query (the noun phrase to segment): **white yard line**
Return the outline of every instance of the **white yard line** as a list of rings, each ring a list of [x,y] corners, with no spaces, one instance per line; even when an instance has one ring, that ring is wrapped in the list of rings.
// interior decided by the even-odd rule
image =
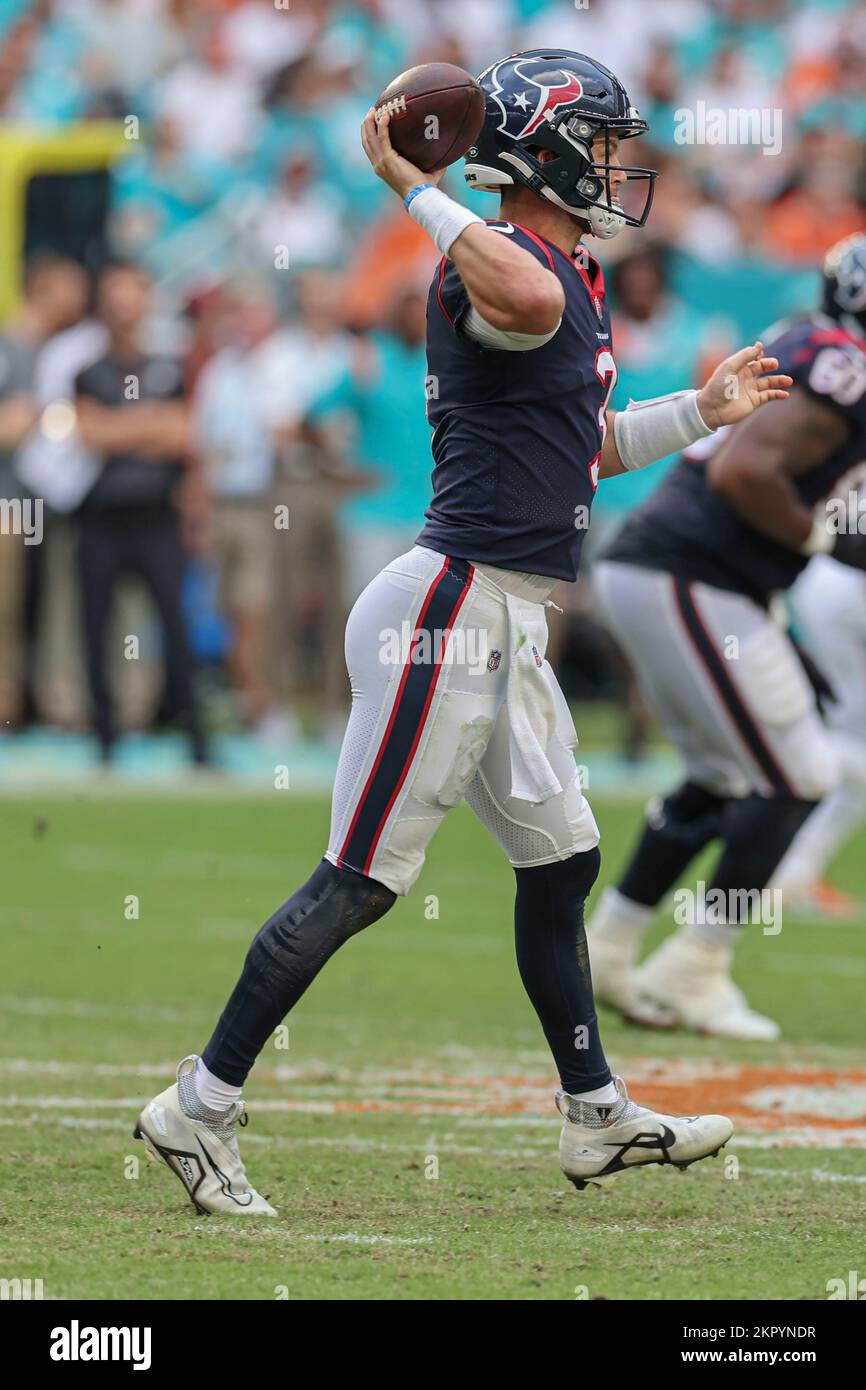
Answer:
[[[8,996],[0,998],[0,1012],[32,1016],[116,1019],[133,1019],[146,1021],[195,1024],[197,1020],[211,1017],[213,1012],[192,1007],[174,1008],[152,1004],[137,1004],[130,1002],[105,1003],[89,1000],[54,998],[23,998]]]
[[[425,1124],[428,1135],[411,1145],[348,1136],[330,1137],[244,1135],[244,1144],[277,1144],[289,1146],[370,1149],[417,1154],[424,1152],[460,1154],[470,1156],[499,1155],[516,1158],[531,1158],[555,1145],[555,1121],[537,1116],[510,1116],[505,1122],[511,1127],[542,1128],[554,1138],[507,1149],[487,1144],[455,1144],[450,1137],[441,1141],[429,1133],[432,1122],[445,1121],[456,1128],[485,1129],[503,1122],[501,1117],[453,1115],[445,1107],[412,1111],[409,1115],[399,1111],[377,1112]],[[142,1107],[147,1097],[97,1098],[86,1096],[13,1096],[0,1097],[0,1109],[18,1109],[25,1113],[17,1118],[0,1117],[0,1127],[56,1124],[67,1128],[121,1130],[126,1122],[71,1115],[66,1112],[80,1110],[113,1111],[124,1110],[134,1112]],[[730,1142],[730,1149],[757,1150],[787,1148],[806,1148],[828,1151],[866,1148],[866,1127],[834,1129],[806,1125],[788,1126],[761,1132],[738,1130]],[[317,1103],[256,1102],[253,1110],[284,1114],[288,1120],[292,1114],[338,1114],[334,1105]],[[839,1181],[848,1181],[847,1175],[839,1175]],[[772,1171],[755,1168],[755,1173]],[[812,1170],[815,1176],[824,1170]]]
[[[552,1157],[556,1147],[556,1124],[545,1120],[550,1137],[513,1148],[475,1144],[462,1144],[431,1135],[415,1143],[400,1143],[347,1134],[338,1138],[326,1136],[264,1135],[248,1132],[242,1137],[245,1146],[297,1149],[337,1149],[349,1154],[353,1152],[385,1153],[415,1157],[420,1163],[427,1155],[465,1157],[498,1157],[525,1161]],[[125,1121],[64,1114],[60,1111],[44,1110],[40,1113],[15,1118],[0,1116],[0,1127],[24,1129],[58,1127],[71,1130],[104,1131],[127,1136],[128,1126]],[[748,1178],[769,1176],[796,1179],[806,1178],[815,1182],[866,1184],[866,1174],[841,1173],[825,1168],[791,1169],[749,1165],[744,1172]],[[789,1132],[787,1147],[809,1147],[830,1152],[851,1147],[850,1143],[826,1143],[819,1140],[836,1139],[836,1135]],[[738,1133],[730,1142],[728,1153],[740,1149],[779,1149],[779,1135],[745,1135]],[[866,1133],[861,1133],[860,1142],[866,1141]]]

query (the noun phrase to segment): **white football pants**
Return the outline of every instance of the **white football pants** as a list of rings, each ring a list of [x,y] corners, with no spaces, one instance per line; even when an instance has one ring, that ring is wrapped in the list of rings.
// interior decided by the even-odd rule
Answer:
[[[402,895],[411,889],[423,866],[426,848],[448,809],[465,799],[501,845],[513,866],[524,867],[552,862],[595,847],[599,836],[574,757],[577,736],[564,698],[545,656],[547,631],[544,602],[554,582],[471,564],[418,546],[391,562],[364,590],[353,607],[346,629],[346,658],[352,689],[352,706],[334,787],[328,861],[367,874]]]

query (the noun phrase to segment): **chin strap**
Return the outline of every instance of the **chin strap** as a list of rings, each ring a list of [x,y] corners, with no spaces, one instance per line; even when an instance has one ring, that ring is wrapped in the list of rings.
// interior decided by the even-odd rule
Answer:
[[[616,236],[626,225],[625,219],[619,214],[612,210],[609,211],[600,207],[590,207],[586,209],[590,233],[595,236],[606,240]]]

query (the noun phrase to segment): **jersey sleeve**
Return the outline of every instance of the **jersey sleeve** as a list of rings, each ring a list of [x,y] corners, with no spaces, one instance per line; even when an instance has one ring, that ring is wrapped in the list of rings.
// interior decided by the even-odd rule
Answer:
[[[547,335],[520,334],[497,329],[485,321],[472,306],[464,284],[455,264],[447,258],[442,258],[437,274],[437,297],[439,308],[455,331],[474,342],[483,351],[526,351],[541,346],[552,338],[557,330]],[[512,223],[502,221],[486,223],[491,230],[511,238],[556,275],[556,265],[552,253],[541,239]]]
[[[792,376],[795,383],[840,413],[859,431],[866,432],[866,354],[854,338],[842,327],[829,327],[811,324],[793,331],[769,349],[779,358],[781,371]]]

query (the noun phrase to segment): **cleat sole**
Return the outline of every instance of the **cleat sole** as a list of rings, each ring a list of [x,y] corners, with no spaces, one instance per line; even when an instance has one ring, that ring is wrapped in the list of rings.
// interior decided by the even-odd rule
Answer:
[[[565,1174],[578,1191],[584,1191],[589,1185],[607,1189],[625,1172],[649,1166],[674,1167],[683,1172],[695,1163],[710,1157],[716,1157],[726,1146],[729,1141],[727,1140],[714,1150],[685,1161],[679,1161],[660,1159],[652,1159],[640,1163],[622,1164],[617,1168],[597,1176],[589,1175],[582,1179]]]
[[[613,1186],[619,1174],[617,1172],[596,1177],[579,1178],[569,1177],[569,1182],[570,1180],[578,1191],[583,1191],[588,1187],[596,1187],[602,1189],[607,1189]]]

